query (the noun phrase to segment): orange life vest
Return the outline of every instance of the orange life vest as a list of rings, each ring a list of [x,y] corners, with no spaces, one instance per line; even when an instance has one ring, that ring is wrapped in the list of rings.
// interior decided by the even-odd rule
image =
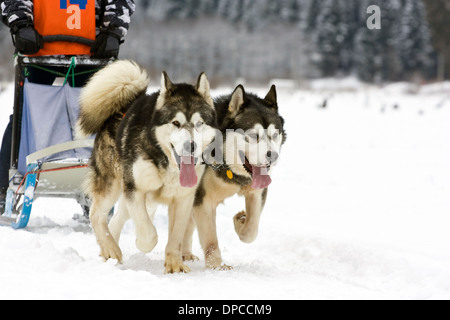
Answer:
[[[49,36],[60,35],[81,37],[95,41],[96,35],[95,6],[95,0],[34,0],[34,22],[36,30],[43,36]],[[52,42],[44,43],[44,47],[37,54],[37,56],[58,55],[90,55],[90,46],[82,44],[67,42]]]

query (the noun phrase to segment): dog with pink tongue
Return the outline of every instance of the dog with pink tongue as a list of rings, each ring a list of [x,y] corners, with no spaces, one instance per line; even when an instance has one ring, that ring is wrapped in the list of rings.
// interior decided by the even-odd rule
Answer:
[[[245,210],[234,216],[235,231],[243,243],[251,243],[256,240],[261,216],[272,180],[271,175],[274,167],[278,162],[282,146],[286,140],[286,134],[284,130],[284,120],[279,113],[276,87],[272,86],[270,90],[263,99],[254,94],[247,93],[242,85],[239,85],[230,96],[220,97],[214,100],[217,117],[217,122],[223,138],[223,152],[224,164],[219,167],[208,167],[198,187],[194,204],[193,215],[205,257],[206,267],[212,269],[222,269],[227,270],[231,268],[223,263],[216,230],[216,209],[224,200],[237,194],[245,197]],[[195,227],[192,221],[188,227],[183,244],[183,258],[187,260],[196,259],[192,252],[192,235]]]
[[[209,81],[204,73],[200,74],[196,85],[173,83],[165,72],[162,75],[160,91],[147,95],[149,79],[146,71],[132,61],[118,61],[97,72],[82,91],[80,101],[81,109],[77,128],[80,136],[96,135],[94,147],[89,166],[89,172],[85,182],[86,192],[92,200],[90,211],[90,220],[101,251],[101,255],[105,260],[112,259],[122,261],[123,256],[119,245],[120,235],[125,222],[130,218],[134,221],[136,233],[136,245],[142,252],[149,253],[154,249],[158,241],[158,236],[153,221],[153,217],[159,204],[167,205],[169,210],[169,238],[166,248],[165,273],[186,273],[191,271],[183,262],[181,249],[183,239],[191,214],[197,188],[205,170],[202,154],[214,139],[217,127],[213,101],[211,97]],[[108,225],[108,213],[118,200],[119,208]]]

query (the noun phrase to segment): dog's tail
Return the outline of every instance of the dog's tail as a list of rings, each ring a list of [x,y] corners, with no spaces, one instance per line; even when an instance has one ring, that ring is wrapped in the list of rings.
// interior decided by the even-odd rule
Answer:
[[[94,74],[87,84],[82,90],[80,97],[80,114],[77,125],[77,137],[81,138],[98,133],[109,118],[118,113],[122,113],[126,112],[132,101],[147,90],[149,83],[149,78],[147,72],[133,61],[125,60],[115,62]]]

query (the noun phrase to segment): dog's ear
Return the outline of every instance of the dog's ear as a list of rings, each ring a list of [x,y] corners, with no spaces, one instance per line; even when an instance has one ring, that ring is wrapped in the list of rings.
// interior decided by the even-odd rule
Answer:
[[[229,112],[231,115],[231,117],[235,117],[244,104],[246,100],[246,95],[244,87],[240,84],[234,91],[231,97],[231,99],[229,105]]]
[[[161,92],[163,92],[165,93],[169,91],[173,88],[173,84],[168,75],[165,70],[164,72],[163,70],[161,81]]]
[[[197,82],[196,89],[199,93],[211,107],[212,108],[214,109],[214,105],[213,100],[210,93],[210,84],[206,74],[204,72],[200,74]]]
[[[265,101],[271,105],[273,109],[278,109],[277,96],[276,86],[274,85],[273,84],[269,92],[264,99],[264,101]]]
[[[168,75],[165,71],[163,71],[161,79],[161,87],[159,96],[157,100],[156,106],[156,110],[160,110],[164,106],[165,100],[166,95],[171,91],[174,85],[173,84]]]

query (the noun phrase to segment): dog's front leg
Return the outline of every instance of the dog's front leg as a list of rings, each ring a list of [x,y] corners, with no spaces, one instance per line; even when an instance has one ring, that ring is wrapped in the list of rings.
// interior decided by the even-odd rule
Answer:
[[[239,237],[242,242],[247,243],[251,243],[255,241],[257,237],[258,233],[260,220],[261,216],[265,203],[268,189],[262,190],[253,190],[245,193],[246,211],[241,212],[236,215],[234,219],[235,230]]]
[[[190,218],[194,200],[194,195],[179,199],[174,199],[172,203],[169,207],[169,236],[168,243],[166,247],[165,272],[169,274],[174,273],[189,273],[190,269],[183,264],[182,253],[182,245],[188,223]]]
[[[136,191],[131,195],[125,197],[125,201],[127,205],[128,212],[133,220],[135,224],[136,238],[136,245],[139,250],[145,253],[151,252],[156,246],[158,241],[158,237],[156,229],[153,224],[149,215],[147,211],[146,202],[146,194],[140,191]]]
[[[191,214],[191,216],[188,222],[188,223],[183,241],[182,248],[182,253],[183,261],[197,261],[200,259],[192,253],[192,246],[193,234],[195,230],[195,224],[193,216],[193,214]]]
[[[194,207],[193,213],[198,230],[200,242],[205,255],[205,264],[208,269],[225,270],[231,270],[232,267],[223,264],[222,258],[217,235],[216,222],[216,209],[217,205],[206,202],[199,206]]]

